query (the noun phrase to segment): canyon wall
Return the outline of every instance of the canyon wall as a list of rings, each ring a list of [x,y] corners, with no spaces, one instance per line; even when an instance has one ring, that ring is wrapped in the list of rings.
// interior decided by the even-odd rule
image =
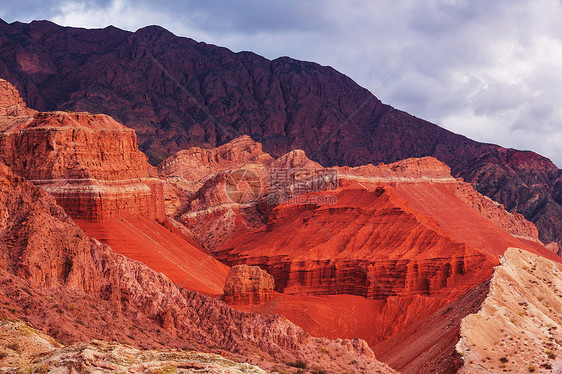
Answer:
[[[19,109],[19,113],[0,116],[0,158],[18,174],[49,191],[72,217],[96,221],[102,221],[120,214],[142,215],[152,219],[163,221],[165,217],[163,197],[163,182],[156,177],[155,169],[147,163],[146,156],[139,151],[136,144],[137,140],[134,130],[125,127],[106,115],[94,115],[86,113],[51,112],[43,113]],[[18,108],[26,108],[14,89],[5,81],[0,81],[0,98],[5,112],[15,101]]]

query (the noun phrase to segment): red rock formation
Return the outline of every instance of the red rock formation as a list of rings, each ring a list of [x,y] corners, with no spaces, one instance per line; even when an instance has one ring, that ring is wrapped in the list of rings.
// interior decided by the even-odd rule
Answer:
[[[6,166],[0,164],[0,282],[0,312],[6,315],[22,318],[65,343],[101,338],[107,340],[126,341],[141,347],[186,347],[208,351],[221,352],[233,359],[258,364],[266,369],[287,368],[287,363],[303,360],[313,368],[318,366],[330,372],[348,371],[359,372],[390,372],[388,368],[375,360],[372,351],[360,339],[335,341],[314,338],[284,318],[237,312],[218,300],[181,288],[162,275],[137,262],[115,253],[108,247],[86,236],[45,191],[12,174]]]
[[[36,111],[28,108],[15,87],[7,81],[0,79],[0,116],[22,116],[33,115]]]
[[[10,166],[15,172],[41,186],[54,195],[59,203],[74,217],[95,221],[102,221],[123,212],[164,221],[163,194],[163,183],[155,177],[155,171],[147,162],[146,157],[137,149],[135,131],[127,128],[105,115],[93,115],[86,113],[70,113],[62,112],[42,113],[32,112],[22,116],[8,115],[0,116],[0,158]],[[5,81],[1,81],[0,88],[0,101],[7,105],[14,101],[18,102],[17,106],[26,108],[22,101],[14,98],[15,90]]]
[[[82,113],[53,112],[49,113],[34,113],[26,117],[2,116],[0,121],[3,125],[0,134],[0,158],[5,160],[16,171],[55,196],[57,203],[65,209],[88,234],[109,245],[117,252],[143,262],[155,270],[162,272],[182,286],[208,294],[221,294],[229,268],[215,260],[197,244],[175,234],[153,221],[165,222],[163,190],[164,181],[155,178],[155,169],[147,163],[146,156],[137,149],[135,131],[123,126],[107,116]],[[4,81],[4,91],[0,91],[0,97],[5,97],[8,103],[15,90]]]
[[[175,154],[161,163],[158,167],[158,172],[171,178],[175,177],[179,177],[188,182],[200,180],[224,170],[238,169],[242,167],[249,167],[248,164],[267,165],[273,161],[273,158],[262,150],[262,145],[254,141],[248,136],[242,136],[237,138],[225,145],[219,147],[208,149],[193,147]]]
[[[478,194],[467,184],[451,177],[447,166],[432,158],[404,160],[395,164],[352,168],[336,168],[339,186],[337,190],[306,193],[273,208],[265,225],[255,229],[241,228],[214,254],[230,265],[240,264],[259,265],[275,277],[276,291],[283,292],[284,296],[253,310],[282,313],[314,334],[325,336],[360,336],[374,345],[402,331],[428,318],[440,308],[460,297],[490,277],[500,255],[510,246],[523,246],[529,250],[555,260],[555,256],[539,242],[536,230],[520,216],[508,213],[501,206]],[[351,304],[357,313],[370,315],[370,320],[366,321],[346,310]],[[349,299],[349,294],[380,301]],[[454,351],[448,339],[448,354]]]
[[[224,287],[224,301],[230,304],[245,305],[260,304],[268,301],[276,296],[274,289],[274,278],[263,270],[256,266],[238,265],[231,268]]]
[[[303,149],[314,160],[326,166],[389,163],[410,157],[433,156],[450,165],[456,177],[463,177],[480,192],[503,204],[509,210],[518,212],[537,225],[543,242],[562,241],[562,184],[555,182],[562,177],[562,171],[547,159],[531,152],[522,152],[476,142],[383,104],[369,92],[332,68],[284,57],[271,61],[251,53],[234,53],[226,49],[176,36],[155,25],[132,33],[111,27],[101,30],[66,28],[45,21],[28,23],[0,23],[0,33],[3,37],[0,47],[0,76],[16,84],[29,104],[39,110],[66,109],[108,114],[137,131],[141,150],[155,163],[180,150],[193,146],[215,147],[246,133],[262,143],[265,150],[277,158],[295,149]]]

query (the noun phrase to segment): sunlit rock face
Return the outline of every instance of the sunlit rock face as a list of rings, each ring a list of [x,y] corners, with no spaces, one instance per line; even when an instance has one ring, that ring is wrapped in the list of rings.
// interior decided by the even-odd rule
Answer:
[[[501,264],[495,270],[490,285],[490,290],[479,311],[464,318],[461,325],[461,338],[455,348],[462,358],[464,365],[459,374],[500,372],[504,371],[520,372],[557,373],[562,369],[562,318],[559,313],[562,308],[562,264],[518,248],[509,248],[501,258]]]
[[[0,158],[15,172],[50,192],[72,217],[94,221],[102,221],[121,213],[126,213],[160,220],[164,220],[163,183],[156,176],[154,168],[148,164],[146,156],[137,149],[135,132],[105,115],[94,115],[87,113],[49,112],[44,113],[27,110],[14,88],[7,81],[0,81],[0,103],[5,114],[0,116]]]

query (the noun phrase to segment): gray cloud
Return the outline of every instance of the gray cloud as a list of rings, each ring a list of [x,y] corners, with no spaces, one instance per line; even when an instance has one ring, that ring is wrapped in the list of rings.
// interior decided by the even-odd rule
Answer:
[[[24,1],[0,6],[0,16],[6,20],[50,19],[65,26],[104,27],[110,24],[133,31],[148,24],[160,24],[176,34],[228,47],[236,51],[251,50],[270,58],[286,55],[333,66],[373,92],[382,100],[396,107],[478,140],[521,149],[531,149],[547,156],[562,166],[562,114],[558,100],[562,94],[562,8],[558,0],[500,0],[492,2],[481,0],[432,0],[405,2],[386,0],[373,1],[307,0],[266,1],[262,0],[220,1],[172,0],[164,3],[148,0],[115,0],[95,1],[65,0],[41,2]],[[408,59],[407,63],[384,87],[380,85]]]

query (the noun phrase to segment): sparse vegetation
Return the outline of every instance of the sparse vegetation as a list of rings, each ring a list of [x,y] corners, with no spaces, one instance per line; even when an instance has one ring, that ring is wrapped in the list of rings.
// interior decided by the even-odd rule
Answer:
[[[500,362],[505,364],[506,363],[508,362],[508,359],[504,356],[499,359]]]
[[[314,374],[326,374],[327,372],[327,371],[321,368],[316,368],[311,372]]]
[[[530,372],[534,372],[536,371],[536,367],[533,365],[529,365],[528,367],[528,371]]]
[[[540,366],[545,369],[549,369],[548,370],[552,369],[552,366],[548,363],[542,363]]]
[[[294,362],[289,363],[286,365],[290,366],[303,369],[306,369],[308,365],[307,364],[304,360],[300,359],[298,359]]]
[[[6,348],[8,348],[14,351],[18,351],[20,347],[19,348],[19,344],[14,342],[15,343],[10,343],[6,345]]]
[[[548,350],[546,351],[545,352],[545,353],[548,357],[550,359],[556,359],[556,355],[553,351],[549,350]]]
[[[317,348],[320,353],[326,354],[330,353],[329,352],[328,348],[325,346],[321,346]]]
[[[153,370],[152,373],[157,374],[172,374],[177,372],[177,366],[175,365],[167,365],[160,368]]]
[[[66,309],[70,311],[76,310],[77,309],[77,305],[74,303],[68,303],[70,304],[66,305]]]

